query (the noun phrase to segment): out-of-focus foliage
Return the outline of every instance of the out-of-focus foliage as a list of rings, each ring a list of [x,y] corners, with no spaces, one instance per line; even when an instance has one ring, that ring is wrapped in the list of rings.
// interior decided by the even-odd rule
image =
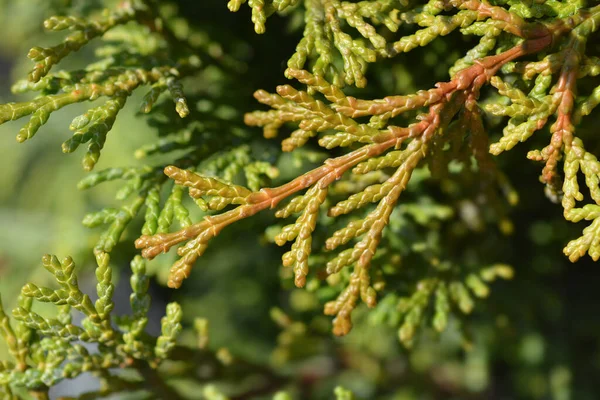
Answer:
[[[0,336],[0,398],[80,398],[319,399],[593,399],[598,391],[600,321],[594,308],[596,270],[588,259],[570,267],[560,248],[573,262],[587,253],[597,260],[598,143],[593,129],[597,99],[599,5],[591,1],[339,1],[335,0],[181,1],[0,0],[0,67],[14,60],[12,79],[4,81],[0,116],[0,151],[4,173],[0,175]],[[552,201],[560,202],[568,221],[591,220],[579,240]],[[544,162],[540,188],[526,158]],[[149,262],[135,253],[134,239],[144,258],[152,258],[183,242],[179,249]],[[43,256],[43,269],[36,260],[47,251],[71,257]],[[271,108],[257,111],[254,98]],[[274,137],[285,132],[280,148]],[[252,126],[263,126],[264,138]]]

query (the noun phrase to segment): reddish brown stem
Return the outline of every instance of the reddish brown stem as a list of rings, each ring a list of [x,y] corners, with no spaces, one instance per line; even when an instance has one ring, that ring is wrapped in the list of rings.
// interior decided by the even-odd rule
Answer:
[[[492,19],[505,22],[507,31],[519,37],[524,38],[528,37],[524,28],[528,25],[522,18],[501,7],[491,5],[485,2],[478,0],[446,0],[446,3],[455,8],[476,11],[480,17],[488,17]]]
[[[554,184],[557,177],[556,170],[560,156],[560,152],[563,146],[570,146],[573,138],[572,134],[574,129],[571,120],[573,109],[575,96],[578,67],[580,60],[580,55],[583,51],[583,43],[575,37],[572,37],[565,55],[565,59],[555,91],[555,96],[560,96],[560,101],[557,111],[557,119],[551,128],[552,135],[550,143],[547,147],[542,150],[542,155],[546,162],[542,172],[542,181],[548,184]]]
[[[204,220],[174,233],[140,237],[135,243],[137,249],[144,249],[141,254],[150,260],[162,252],[166,252],[174,245],[202,235],[201,241],[205,243],[228,225],[257,213],[268,208],[274,208],[282,200],[317,183],[324,187],[338,179],[348,170],[361,162],[380,155],[394,146],[398,147],[404,139],[424,135],[430,138],[438,124],[440,108],[446,103],[457,90],[477,93],[481,86],[493,76],[501,66],[518,57],[533,51],[538,51],[551,43],[551,37],[547,36],[529,40],[500,54],[483,58],[471,66],[458,73],[452,81],[437,84],[435,90],[439,95],[439,100],[430,105],[428,115],[420,121],[405,128],[390,126],[388,132],[382,133],[373,138],[374,143],[353,151],[343,156],[328,160],[321,166],[281,186],[274,188],[264,188],[249,195],[246,199],[247,203],[236,208],[218,215],[204,217]]]
[[[273,208],[282,200],[298,192],[311,186],[323,178],[322,185],[326,186],[344,174],[349,169],[363,161],[381,154],[390,148],[397,145],[403,138],[398,136],[383,142],[366,146],[340,157],[333,159],[328,159],[322,166],[307,173],[277,188],[264,188],[257,192],[252,193],[247,199],[248,203],[219,215],[205,217],[203,221],[171,234],[159,234],[152,236],[141,236],[135,243],[137,248],[145,248],[142,252],[143,256],[150,260],[162,252],[168,251],[173,245],[193,238],[210,229],[210,237],[216,236],[225,227],[235,222],[255,214],[267,208]]]

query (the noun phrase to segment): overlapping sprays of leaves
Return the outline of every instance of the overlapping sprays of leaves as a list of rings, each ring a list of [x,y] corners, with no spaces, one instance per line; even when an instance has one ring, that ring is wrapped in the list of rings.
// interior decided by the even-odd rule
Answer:
[[[54,256],[46,255],[43,259],[43,267],[55,277],[58,288],[42,287],[29,283],[23,287],[17,308],[13,310],[13,324],[0,306],[1,333],[17,363],[3,362],[0,374],[0,384],[9,396],[12,386],[43,392],[62,379],[74,377],[84,372],[93,372],[102,375],[109,368],[130,366],[142,360],[152,364],[160,363],[175,345],[175,337],[180,330],[181,310],[177,303],[168,304],[166,314],[162,321],[162,334],[157,338],[148,337],[144,332],[150,300],[147,293],[148,281],[143,258],[137,257],[133,260],[131,281],[133,292],[131,296],[132,315],[121,319],[118,329],[114,327],[111,312],[113,308],[111,276],[107,255],[99,258],[101,265],[96,271],[98,279],[95,302],[79,288],[74,261],[68,257],[61,261]],[[59,308],[55,318],[45,318],[32,309],[34,300],[54,304]],[[84,315],[81,324],[72,324],[72,309]],[[91,351],[83,343],[98,343],[98,351]]]
[[[328,216],[337,218],[373,203],[378,204],[373,210],[336,231],[325,243],[326,249],[333,250],[356,239],[355,246],[342,251],[327,263],[327,274],[334,275],[350,266],[353,271],[337,299],[326,304],[325,314],[335,315],[334,332],[346,334],[351,328],[350,315],[359,299],[373,307],[376,302],[376,286],[372,284],[371,263],[391,215],[415,168],[427,160],[434,174],[443,173],[454,158],[465,163],[474,158],[481,176],[504,192],[507,184],[492,162],[487,149],[496,154],[524,140],[554,116],[551,145],[540,152],[532,152],[530,157],[547,162],[542,179],[552,187],[558,162],[565,153],[567,167],[563,200],[568,220],[595,219],[594,205],[570,211],[575,200],[584,199],[577,189],[576,171],[581,167],[592,193],[598,190],[598,178],[592,154],[570,150],[581,148],[581,141],[572,138],[571,114],[574,110],[574,85],[578,77],[596,74],[596,57],[585,57],[584,44],[595,33],[600,12],[598,7],[584,9],[576,2],[518,5],[477,1],[431,1],[424,4],[378,1],[352,3],[333,1],[305,1],[307,28],[295,55],[291,58],[286,74],[307,87],[306,92],[283,84],[274,95],[258,90],[255,98],[274,109],[247,114],[246,123],[263,127],[265,137],[274,137],[282,126],[290,124],[298,126],[282,144],[283,151],[292,151],[317,135],[319,145],[327,149],[339,147],[350,148],[344,155],[327,160],[324,165],[279,187],[252,191],[236,185],[216,185],[205,177],[171,166],[166,171],[169,176],[195,194],[220,202],[240,205],[224,213],[211,216],[179,232],[141,237],[136,243],[145,257],[151,258],[179,243],[186,242],[177,252],[181,257],[173,267],[170,285],[177,288],[195,261],[206,249],[208,241],[231,223],[276,206],[283,200],[305,189],[307,193],[295,197],[275,214],[283,219],[299,212],[297,221],[285,227],[274,239],[279,245],[294,242],[283,258],[284,265],[293,268],[296,285],[305,286],[318,216],[334,181],[347,178],[349,170],[360,175],[382,170],[391,171],[382,182],[367,185],[329,208]],[[362,100],[346,95],[340,88],[343,82],[360,86],[364,83],[356,71],[362,71],[369,54],[375,59],[409,51],[456,30],[465,35],[481,36],[481,41],[450,69],[450,81],[437,83],[432,89],[374,100]],[[464,312],[469,309],[462,289],[433,280],[421,283],[414,297],[398,306],[408,315],[399,336],[410,339],[416,321],[425,308],[432,293],[436,293],[437,326],[442,327],[443,314],[451,297]],[[496,115],[511,115],[502,140],[489,147],[482,116],[486,111]],[[262,33],[267,15],[299,4],[299,2],[249,2],[257,32]],[[593,258],[597,258],[594,223],[581,238],[570,243],[564,251],[574,260],[589,250]],[[509,269],[501,267],[465,278],[474,293],[484,294],[481,283],[496,276],[510,277]],[[386,41],[374,27],[387,21],[391,32],[399,25],[418,24],[416,32]],[[532,96],[528,97],[501,78],[511,72],[519,72],[524,80],[531,83]],[[481,88],[490,83],[498,88],[502,98],[490,100],[483,111],[478,104]],[[355,41],[340,29],[343,20],[371,43]],[[589,114],[597,102],[595,92],[580,104],[578,115]],[[518,58],[533,54],[546,58],[537,62],[515,62]],[[344,61],[342,71],[334,74],[327,66],[339,59]],[[317,59],[310,72],[299,68],[312,56]],[[547,22],[526,22],[532,17],[554,17]],[[229,2],[230,9],[237,10],[243,2]],[[339,58],[331,55],[333,46],[339,51]],[[508,193],[510,202],[515,200],[515,194]],[[506,106],[506,96],[514,104]],[[356,61],[359,54],[366,57]]]
[[[72,377],[87,371],[102,372],[109,368],[133,363],[135,359],[155,363],[165,358],[175,343],[175,337],[180,329],[181,310],[176,303],[170,304],[163,322],[163,335],[158,338],[150,338],[144,333],[150,301],[147,291],[149,282],[143,260],[138,257],[132,262],[132,317],[122,319],[120,329],[114,328],[111,312],[114,306],[112,299],[114,289],[109,253],[127,223],[136,212],[135,204],[120,210],[106,210],[101,214],[88,217],[88,223],[111,222],[111,228],[103,236],[94,251],[98,266],[96,270],[97,283],[95,303],[79,288],[73,260],[67,258],[62,261],[53,256],[44,256],[43,265],[55,278],[58,288],[39,287],[32,283],[23,286],[19,308],[14,309],[13,316],[16,320],[16,328],[12,327],[7,315],[2,311],[2,334],[18,364],[4,363],[0,380],[5,391],[10,397],[10,385],[27,388],[41,393],[61,379]],[[51,17],[43,23],[47,29],[58,31],[67,29],[72,31],[60,45],[47,48],[34,47],[28,57],[37,63],[27,79],[14,85],[14,91],[36,91],[41,94],[32,101],[0,105],[1,123],[31,115],[30,119],[16,137],[20,141],[30,139],[48,119],[53,112],[71,104],[106,97],[107,102],[76,118],[71,125],[74,135],[63,144],[63,152],[71,152],[84,143],[90,143],[82,165],[90,171],[97,161],[109,131],[129,95],[139,86],[150,84],[155,86],[147,97],[146,105],[156,100],[155,89],[164,87],[169,89],[178,105],[178,111],[182,116],[186,114],[185,102],[177,82],[179,71],[191,72],[194,67],[193,58],[169,65],[164,57],[151,61],[148,56],[130,57],[132,67],[122,67],[116,60],[132,51],[131,44],[125,41],[105,49],[108,53],[99,66],[94,64],[82,71],[50,73],[51,68],[72,52],[76,51],[94,38],[131,21],[141,22],[151,14],[146,5],[141,3],[123,3],[121,8],[114,11],[106,11],[96,19],[85,19],[74,17]],[[33,300],[52,303],[60,308],[56,318],[44,318],[31,309]],[[71,309],[81,312],[84,317],[80,326],[71,323]],[[99,343],[99,352],[91,352],[79,342]],[[148,54],[158,50],[152,42],[146,49]],[[119,175],[113,170],[111,176]]]
[[[163,172],[166,163],[157,163],[150,157],[157,155],[182,168],[196,168],[219,182],[221,178],[233,181],[243,170],[247,186],[258,188],[266,176],[274,176],[278,173],[268,162],[254,160],[246,133],[234,122],[236,111],[213,83],[211,89],[190,97],[189,106],[179,79],[192,74],[203,74],[207,65],[214,65],[222,74],[239,65],[224,55],[214,58],[205,50],[216,45],[204,36],[192,45],[185,39],[193,39],[193,33],[181,40],[169,28],[171,22],[162,19],[154,2],[120,2],[116,10],[104,10],[101,15],[89,19],[66,16],[50,17],[43,25],[51,31],[71,30],[61,44],[47,48],[34,47],[28,56],[37,63],[27,79],[14,85],[14,92],[35,91],[40,95],[30,101],[0,105],[0,122],[12,121],[30,115],[30,119],[16,137],[21,141],[32,138],[54,112],[71,104],[105,98],[107,102],[75,118],[70,127],[75,133],[62,146],[64,152],[73,152],[82,144],[89,143],[83,162],[84,170],[94,169],[108,134],[130,95],[141,86],[150,86],[141,106],[141,112],[153,114],[152,124],[161,136],[156,143],[149,142],[136,152],[136,157],[149,159],[149,164],[138,167],[110,168],[89,175],[80,182],[79,189],[88,189],[107,181],[122,180],[126,183],[117,193],[117,198],[128,202],[118,208],[107,208],[84,217],[84,224],[91,227],[104,225],[105,229],[94,248],[97,284],[95,297],[84,293],[78,285],[74,261],[68,257],[61,261],[54,256],[44,256],[43,265],[54,277],[58,288],[40,287],[30,283],[23,287],[18,307],[13,312],[12,323],[3,309],[0,314],[1,333],[17,363],[3,362],[0,371],[0,387],[9,398],[16,398],[11,388],[25,388],[45,399],[48,388],[65,378],[72,378],[84,372],[93,372],[99,375],[104,386],[100,394],[105,395],[123,390],[154,390],[170,399],[177,395],[155,377],[156,387],[149,387],[147,382],[123,381],[107,372],[112,367],[131,367],[144,376],[169,356],[181,327],[181,309],[177,303],[167,305],[160,337],[152,337],[145,333],[150,305],[149,276],[143,259],[138,255],[131,261],[132,315],[116,318],[113,314],[113,271],[110,254],[133,219],[145,208],[143,235],[167,231],[176,219],[181,228],[191,224],[188,207],[182,200],[183,189],[168,182]],[[97,37],[103,37],[105,44],[96,50],[99,61],[79,71],[50,71],[64,58]],[[55,318],[46,318],[32,309],[33,300],[55,304],[58,308]],[[72,323],[71,314],[75,309],[84,315],[81,324]],[[197,198],[196,204],[204,212],[213,206]],[[159,99],[164,92],[169,93],[173,103]],[[98,349],[93,351],[83,343],[98,343]],[[207,354],[204,358],[215,360],[214,355]]]
[[[594,220],[581,238],[570,243],[565,250],[573,261],[588,252],[595,260],[598,256],[596,203],[576,208],[576,201],[584,200],[576,177],[581,170],[594,202],[598,202],[598,162],[574,134],[574,125],[598,104],[597,88],[580,100],[576,97],[577,79],[598,75],[598,58],[586,54],[586,46],[595,36],[600,14],[598,7],[583,9],[580,2],[526,2],[438,0],[425,3],[381,0],[355,3],[333,0],[280,1],[250,1],[256,30],[261,34],[268,15],[303,5],[307,27],[285,74],[307,87],[305,91],[283,84],[274,95],[258,90],[256,98],[274,109],[247,114],[246,123],[263,127],[266,138],[275,136],[282,126],[298,127],[282,142],[283,151],[293,151],[316,136],[324,149],[342,148],[340,156],[327,160],[324,165],[279,187],[259,189],[260,175],[274,175],[269,164],[251,161],[248,147],[229,149],[201,166],[199,154],[212,154],[217,150],[194,142],[207,129],[191,124],[140,150],[139,155],[191,149],[187,155],[165,167],[164,172],[175,181],[161,210],[160,193],[165,181],[162,166],[102,171],[82,181],[82,188],[115,178],[129,180],[119,197],[136,196],[132,203],[119,209],[107,209],[86,218],[87,225],[109,224],[96,248],[99,301],[91,306],[68,273],[71,263],[44,260],[62,288],[55,290],[26,285],[23,295],[81,309],[108,344],[119,343],[119,335],[102,325],[110,312],[112,288],[108,255],[133,217],[146,205],[144,235],[136,242],[148,259],[182,242],[168,284],[179,287],[210,240],[229,224],[267,209],[305,189],[276,212],[279,218],[300,214],[295,223],[285,226],[274,239],[279,245],[294,241],[282,262],[293,269],[295,284],[305,286],[312,267],[313,238],[324,209],[341,224],[325,243],[327,251],[355,242],[326,263],[326,272],[339,297],[326,304],[325,313],[335,315],[334,332],[345,335],[352,327],[350,315],[360,299],[372,307],[384,286],[378,277],[375,258],[400,197],[417,168],[427,162],[433,176],[445,176],[455,161],[487,182],[488,199],[495,199],[494,190],[508,192],[506,183],[489,158],[483,112],[510,117],[502,139],[490,148],[497,154],[530,137],[553,119],[551,145],[529,156],[545,163],[542,179],[551,193],[561,197],[567,220]],[[104,96],[110,100],[73,121],[74,136],[62,146],[70,152],[83,143],[90,143],[83,167],[92,169],[115,118],[132,91],[143,84],[152,84],[142,109],[148,112],[162,92],[169,91],[181,116],[195,112],[183,96],[178,79],[203,67],[203,59],[164,52],[178,38],[153,17],[153,3],[123,2],[120,9],[91,22],[69,17],[51,18],[47,23],[48,29],[73,29],[64,44],[48,49],[36,48],[29,54],[37,63],[28,82],[17,85],[16,90],[41,90],[42,96],[30,102],[0,106],[0,122],[33,115],[19,134],[20,141],[32,137],[55,109]],[[485,298],[489,290],[485,282],[512,276],[509,268],[501,265],[467,270],[462,264],[429,257],[430,275],[418,278],[406,297],[385,292],[378,313],[400,327],[399,338],[409,346],[431,302],[434,309],[433,326],[443,331],[452,302],[464,313],[473,309],[472,295]],[[343,84],[366,85],[364,72],[368,63],[409,51],[457,30],[465,36],[481,36],[480,42],[453,65],[448,82],[440,82],[432,89],[374,100],[362,100],[344,94]],[[47,74],[54,64],[95,37],[113,32],[119,38],[135,38],[135,27],[127,25],[128,35],[118,35],[121,24],[135,21],[147,38],[104,50],[107,58],[81,72]],[[15,314],[24,324],[56,336],[100,341],[92,328],[73,327],[65,316],[55,322],[34,315],[25,299]],[[125,323],[133,338],[122,339],[130,354],[163,354],[158,340],[137,345],[135,334],[144,330],[143,317]],[[145,313],[147,276],[136,257],[132,282],[135,317]],[[20,366],[18,340],[3,313],[3,329],[19,365],[4,367],[5,375],[43,371]],[[198,223],[192,222],[183,199],[183,186],[203,210],[225,212],[208,214]],[[490,82],[502,97],[488,101],[483,111],[479,106],[480,90]],[[348,185],[347,195],[335,199],[335,182]],[[232,183],[237,171],[246,171],[247,185]],[[167,319],[165,336],[170,338],[178,322]],[[183,227],[179,232],[167,233],[174,219]],[[518,61],[525,55],[539,55],[539,61]],[[130,43],[145,43],[144,49],[128,50]],[[433,207],[435,218],[444,219],[443,209]],[[230,9],[237,10],[245,1],[230,1]],[[563,183],[558,168],[562,164],[564,171]],[[528,18],[547,22],[527,22]]]

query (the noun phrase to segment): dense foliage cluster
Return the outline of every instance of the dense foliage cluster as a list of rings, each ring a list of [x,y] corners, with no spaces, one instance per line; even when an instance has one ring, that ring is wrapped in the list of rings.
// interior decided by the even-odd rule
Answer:
[[[600,258],[600,166],[592,124],[600,98],[599,6],[596,1],[413,0],[230,0],[228,10],[250,13],[219,17],[224,1],[48,1],[44,30],[66,32],[53,45],[32,47],[27,56],[34,63],[27,77],[11,86],[13,93],[31,94],[27,100],[0,104],[0,124],[28,117],[16,136],[19,142],[31,140],[53,117],[82,103],[94,102],[70,123],[71,134],[61,145],[65,154],[86,146],[79,189],[92,190],[98,186],[116,190],[117,201],[84,216],[83,225],[102,230],[92,247],[95,290],[79,283],[85,276],[70,257],[43,256],[42,263],[50,278],[25,284],[11,300],[12,315],[0,300],[0,332],[12,359],[0,362],[0,398],[48,398],[52,387],[90,372],[100,381],[100,389],[72,396],[83,399],[130,393],[164,399],[328,398],[353,399],[355,395],[366,398],[493,398],[515,392],[526,398],[570,399],[572,371],[563,353],[543,361],[544,345],[529,316],[523,336],[518,315],[529,295],[541,298],[561,318],[553,288],[536,289],[534,280],[543,278],[557,245],[564,240],[564,253],[573,263],[588,254],[594,262]],[[206,312],[189,301],[212,285],[223,295],[261,299],[279,333],[255,352],[219,346],[213,346]],[[564,221],[537,223],[530,249],[525,251],[519,227],[534,223],[533,210],[560,204],[566,221],[590,221],[571,241]],[[180,300],[163,305],[160,328],[150,333],[153,282],[184,290]],[[493,158],[529,141],[528,159],[542,163],[539,189],[516,174],[532,168],[519,153],[504,166]],[[111,158],[109,167],[99,168],[108,142],[126,143],[129,135],[142,137],[133,161]],[[488,369],[501,359],[516,376],[504,391],[493,387]],[[115,134],[132,102],[148,127]],[[131,312],[122,312],[115,286],[121,273],[129,279]],[[516,336],[520,342],[519,356],[498,355]],[[228,273],[219,277],[232,286],[210,280],[210,271],[226,264]],[[587,396],[595,383],[583,379],[576,396]],[[236,235],[246,230],[254,242],[243,249]],[[17,1],[3,0],[0,5],[17,15]],[[529,215],[521,222],[512,217],[529,203]],[[271,21],[286,39],[269,38]],[[248,15],[258,36],[244,35]],[[491,305],[476,321],[465,316]],[[235,253],[252,254],[259,260],[237,260]],[[586,337],[598,322],[573,334]],[[285,248],[285,252],[269,251],[270,242]],[[289,81],[270,91],[283,74]],[[252,91],[262,110],[247,99]],[[514,284],[491,284],[516,277]],[[250,262],[251,272],[235,271]],[[29,24],[35,11],[24,9]],[[228,261],[213,262],[224,251]],[[275,256],[282,257],[278,276]]]

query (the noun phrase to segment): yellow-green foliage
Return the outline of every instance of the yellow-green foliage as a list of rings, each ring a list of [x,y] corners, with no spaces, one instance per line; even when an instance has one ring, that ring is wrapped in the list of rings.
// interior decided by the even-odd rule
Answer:
[[[513,278],[513,268],[500,263],[485,266],[451,258],[440,243],[444,225],[455,211],[425,196],[417,199],[406,193],[413,182],[429,176],[437,183],[456,178],[485,183],[480,188],[502,231],[511,231],[502,211],[518,199],[492,158],[535,136],[549,136],[549,145],[529,152],[528,158],[544,164],[540,179],[551,198],[561,202],[567,221],[591,221],[580,237],[569,242],[563,251],[572,262],[587,254],[595,261],[600,258],[600,163],[577,134],[577,127],[600,102],[600,85],[578,94],[578,81],[600,75],[600,60],[589,49],[598,39],[600,5],[578,1],[433,0],[427,1],[391,0],[353,1],[327,0],[230,0],[226,6],[233,12],[247,4],[256,33],[267,34],[267,19],[278,13],[302,17],[303,33],[284,70],[291,83],[256,91],[254,97],[267,108],[244,115],[246,126],[261,127],[267,140],[282,134],[281,151],[299,154],[315,142],[328,157],[309,171],[273,185],[279,174],[271,158],[260,155],[238,112],[227,107],[227,89],[187,93],[186,81],[232,79],[244,68],[203,32],[195,32],[182,18],[153,0],[128,0],[101,12],[71,16],[52,16],[43,23],[48,31],[70,31],[57,46],[32,48],[27,56],[35,63],[27,79],[12,86],[15,93],[35,92],[34,99],[0,105],[0,124],[30,116],[17,135],[19,143],[33,138],[55,111],[79,103],[103,99],[71,123],[72,136],[61,145],[66,154],[88,143],[82,166],[90,172],[98,162],[109,133],[132,95],[146,86],[141,108],[165,132],[157,143],[148,142],[134,154],[139,158],[163,157],[142,166],[110,168],[88,174],[78,186],[84,190],[109,181],[125,181],[116,198],[128,203],[88,214],[82,222],[89,227],[106,227],[92,251],[97,264],[95,301],[79,287],[73,259],[44,255],[43,266],[55,279],[55,288],[26,283],[12,318],[0,307],[0,331],[15,361],[0,363],[0,394],[16,399],[15,388],[25,388],[42,399],[56,382],[90,371],[98,374],[106,385],[101,394],[144,388],[142,381],[124,381],[107,373],[109,368],[134,368],[145,380],[156,380],[151,388],[163,398],[173,398],[173,389],[156,378],[161,364],[187,351],[176,344],[185,311],[178,303],[167,304],[158,337],[145,334],[150,306],[148,261],[178,245],[167,286],[179,288],[217,235],[234,223],[274,208],[276,217],[287,220],[271,238],[278,246],[287,246],[281,263],[292,272],[294,284],[312,292],[327,289],[323,313],[333,317],[333,333],[346,336],[353,327],[352,315],[361,301],[373,310],[373,320],[390,321],[403,344],[411,348],[419,330],[429,323],[437,332],[445,331],[455,309],[468,315],[478,300],[488,297],[492,280]],[[366,98],[368,70],[423,47],[434,46],[436,39],[452,34],[479,41],[457,57],[443,80],[410,93],[393,93],[381,98]],[[126,231],[137,219],[144,221],[134,246],[142,252],[131,260],[131,316],[114,317],[112,254]],[[417,254],[428,268],[407,280],[410,289],[397,293],[398,284],[386,282],[399,270],[396,257]],[[64,58],[98,40],[105,41],[95,50],[99,60],[75,71],[56,70]],[[301,339],[307,328],[275,310],[274,319],[284,328],[278,354],[285,359],[290,343]],[[208,351],[207,321],[197,320],[198,348],[189,349],[188,360],[203,354],[216,368],[226,368],[223,353]],[[502,118],[503,136],[490,146],[487,127],[494,116]],[[33,300],[57,305],[56,317],[45,317],[32,309]],[[394,242],[408,220],[419,228],[400,245]],[[214,385],[202,388],[205,399],[227,399]],[[336,399],[353,399],[352,393],[337,387]],[[84,315],[80,323],[71,322],[71,309]],[[92,351],[80,343],[97,343],[99,349]],[[291,398],[280,391],[274,399]],[[160,102],[165,93],[172,101]]]

